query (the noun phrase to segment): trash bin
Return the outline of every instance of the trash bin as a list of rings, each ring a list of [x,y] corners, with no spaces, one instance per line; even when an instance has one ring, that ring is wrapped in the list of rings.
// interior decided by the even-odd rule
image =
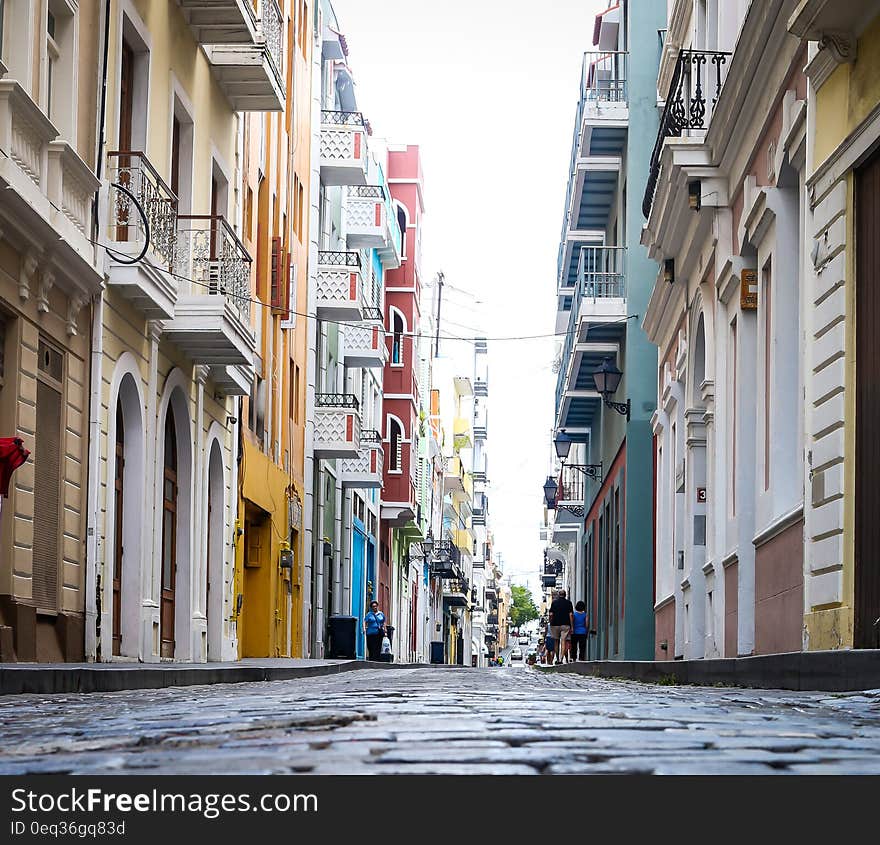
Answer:
[[[356,659],[356,634],[357,618],[353,616],[335,615],[328,618],[328,658],[335,658]]]
[[[444,664],[444,641],[432,641],[430,647],[430,664]]]
[[[385,632],[392,646],[394,641],[393,637],[395,629],[394,626],[389,625],[385,624]]]

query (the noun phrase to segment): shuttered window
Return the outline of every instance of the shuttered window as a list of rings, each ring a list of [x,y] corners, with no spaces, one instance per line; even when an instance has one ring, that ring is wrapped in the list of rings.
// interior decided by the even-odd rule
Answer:
[[[34,467],[35,471],[34,501],[35,499],[32,592],[34,602],[39,610],[58,611],[59,535],[60,509],[60,471],[62,460],[62,385],[64,362],[62,354],[41,340],[38,349],[38,371]]]

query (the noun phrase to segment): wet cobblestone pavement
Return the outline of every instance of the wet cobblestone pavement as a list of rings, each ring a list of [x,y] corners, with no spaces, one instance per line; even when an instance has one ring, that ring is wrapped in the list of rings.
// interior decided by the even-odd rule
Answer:
[[[880,691],[841,694],[651,685],[521,669],[399,668],[388,670],[365,670],[300,680],[83,695],[23,695],[0,698],[0,774],[57,773],[107,774],[312,773],[345,774],[433,773],[452,774],[624,773],[719,774],[847,773],[880,774]]]

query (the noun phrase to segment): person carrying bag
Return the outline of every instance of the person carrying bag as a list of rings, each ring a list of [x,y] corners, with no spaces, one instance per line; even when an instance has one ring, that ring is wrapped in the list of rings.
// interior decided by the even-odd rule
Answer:
[[[388,639],[385,635],[385,615],[379,610],[378,601],[372,601],[370,605],[370,609],[365,616],[364,623],[364,630],[366,638],[368,655],[367,659],[372,660],[379,661],[383,645],[383,639]]]

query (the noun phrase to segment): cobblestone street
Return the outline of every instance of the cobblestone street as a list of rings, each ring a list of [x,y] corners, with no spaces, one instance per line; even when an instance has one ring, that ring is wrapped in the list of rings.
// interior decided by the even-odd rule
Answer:
[[[880,691],[857,694],[801,693],[702,687],[658,686],[542,672],[532,668],[474,669],[400,667],[389,670],[362,670],[325,677],[269,683],[222,685],[89,695],[11,696],[0,699],[0,774],[56,773],[121,774],[186,773],[325,773],[332,774],[439,773],[448,774],[647,773],[704,774],[841,773],[880,774]]]

